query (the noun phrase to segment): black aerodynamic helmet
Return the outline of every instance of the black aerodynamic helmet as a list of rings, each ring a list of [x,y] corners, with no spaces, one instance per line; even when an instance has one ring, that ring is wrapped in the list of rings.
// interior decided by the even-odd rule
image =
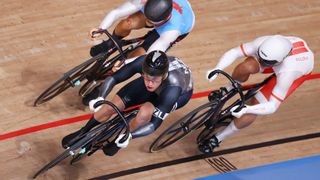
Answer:
[[[143,73],[153,76],[163,76],[167,74],[168,72],[169,66],[169,62],[167,56],[164,52],[160,51],[156,50],[158,51],[153,51],[148,54],[145,58],[142,65],[142,69]]]
[[[161,23],[161,22],[166,20],[171,14],[173,8],[173,4],[172,0],[148,0],[144,8],[144,13],[147,19],[153,22],[154,23]]]

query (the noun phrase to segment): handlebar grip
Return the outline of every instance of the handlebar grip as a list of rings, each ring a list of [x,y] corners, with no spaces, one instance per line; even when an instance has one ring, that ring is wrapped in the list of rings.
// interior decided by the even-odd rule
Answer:
[[[214,75],[218,73],[215,69],[214,71],[211,71],[208,76],[208,80],[209,79],[214,76]]]

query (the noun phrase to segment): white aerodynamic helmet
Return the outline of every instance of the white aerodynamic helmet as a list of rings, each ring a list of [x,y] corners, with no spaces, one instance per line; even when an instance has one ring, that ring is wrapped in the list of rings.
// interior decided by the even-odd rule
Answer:
[[[279,35],[275,35],[270,37],[263,41],[258,50],[258,55],[259,61],[263,67],[270,67],[276,65],[280,63],[288,56],[292,49],[292,43],[287,39],[283,36]]]

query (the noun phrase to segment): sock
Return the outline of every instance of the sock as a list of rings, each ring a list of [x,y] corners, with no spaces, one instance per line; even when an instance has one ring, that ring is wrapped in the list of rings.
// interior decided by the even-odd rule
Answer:
[[[86,132],[90,131],[92,128],[100,124],[100,122],[95,119],[94,116],[92,116],[85,126],[82,128],[80,128]]]
[[[240,130],[235,126],[234,121],[233,121],[222,131],[217,133],[216,136],[219,142],[220,142],[228,136],[232,135],[233,134],[238,131]]]

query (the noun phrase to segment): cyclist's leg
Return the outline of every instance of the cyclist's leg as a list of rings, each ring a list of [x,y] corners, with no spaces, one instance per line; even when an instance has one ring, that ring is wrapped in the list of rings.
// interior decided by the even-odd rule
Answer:
[[[132,81],[122,88],[117,92],[117,95],[123,104],[126,108],[134,106],[140,104],[144,103],[149,100],[154,98],[157,95],[154,93],[148,92],[146,88],[145,89],[144,81],[142,77],[140,77],[133,81]],[[114,142],[110,143],[103,147],[103,152],[107,155],[112,156],[117,153],[122,146],[120,145],[126,144],[127,146],[131,137],[125,140],[121,143],[117,142],[118,139],[122,139],[124,134],[122,134],[117,138],[116,142]],[[143,105],[140,109],[140,110],[137,116],[141,116],[141,109],[143,109],[147,106]],[[131,122],[135,120],[131,120],[129,127],[131,132],[132,127]],[[137,92],[136,89],[140,89]]]
[[[166,115],[173,111],[182,107],[189,101],[192,95],[193,90],[192,89],[187,92],[179,95],[178,100],[174,97],[171,98],[161,99],[161,95],[157,97],[151,98],[150,98],[148,102],[151,102],[147,104],[143,104],[147,106],[143,109],[140,109],[139,113],[143,116],[141,117],[137,116],[136,121],[138,122],[132,122],[132,125],[134,129],[135,130],[130,132],[132,132],[132,137],[135,138],[146,136],[152,133],[158,128],[159,128],[163,121]],[[168,94],[176,94],[177,90],[180,91],[177,89],[171,88],[166,91],[161,92],[161,93]],[[157,112],[155,112],[156,107],[157,108]],[[152,115],[153,113],[154,117]]]
[[[113,37],[117,40],[119,40],[129,35],[132,30],[144,28],[145,26],[146,19],[142,12],[141,13],[140,11],[136,13],[127,17],[126,19],[120,21],[116,27],[113,33]],[[106,41],[104,41],[101,43],[92,47],[90,51],[90,55],[92,56],[95,56],[102,52],[104,52],[111,48],[114,45],[112,40],[110,39]]]
[[[66,136],[62,139],[62,144],[64,148],[68,147],[69,142],[70,142],[77,137],[79,137],[84,134],[88,132],[93,128],[103,122],[109,119],[115,112],[115,111],[111,106],[107,105],[103,105],[100,110],[95,113],[94,114],[86,124],[85,126],[84,126],[79,130]],[[124,110],[125,106],[122,101],[120,97],[117,95],[115,95],[111,102],[121,110]]]
[[[142,55],[146,53],[149,48],[160,36],[154,28],[153,30],[149,31],[146,36],[144,42],[136,49],[128,54],[129,59],[130,58]]]
[[[167,49],[166,51],[170,50],[174,45],[182,40],[187,37],[189,33],[185,33],[187,34],[180,35],[174,42],[170,43],[170,45]]]

